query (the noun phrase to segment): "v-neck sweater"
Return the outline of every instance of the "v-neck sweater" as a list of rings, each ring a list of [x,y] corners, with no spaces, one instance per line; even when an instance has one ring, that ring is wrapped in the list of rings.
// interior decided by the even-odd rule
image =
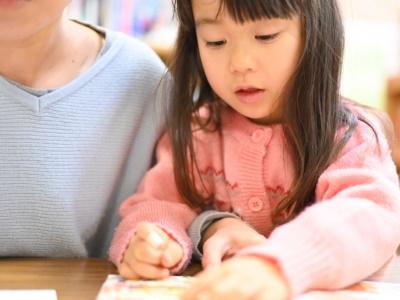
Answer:
[[[67,84],[50,92],[37,96],[0,76],[0,256],[32,256],[67,257],[106,256],[113,230],[118,221],[117,208],[122,199],[134,192],[140,179],[151,164],[153,147],[160,134],[163,122],[161,105],[163,100],[157,89],[166,70],[164,65],[155,53],[144,43],[120,33],[104,30],[106,41],[110,46],[97,60],[91,68]]]

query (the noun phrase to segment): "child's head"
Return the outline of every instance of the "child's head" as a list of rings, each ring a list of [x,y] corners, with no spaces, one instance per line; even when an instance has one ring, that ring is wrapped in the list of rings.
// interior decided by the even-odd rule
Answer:
[[[0,2],[0,43],[6,43],[24,40],[28,39],[52,24],[59,21],[62,17],[63,12],[66,7],[72,0],[4,0]]]
[[[210,119],[218,128],[221,105],[227,104],[235,110],[256,122],[265,124],[279,122],[283,124],[288,145],[292,151],[297,180],[294,184],[292,192],[278,210],[285,210],[296,213],[310,203],[318,176],[343,145],[344,141],[335,148],[334,139],[337,127],[350,123],[349,112],[342,107],[339,94],[339,83],[343,46],[343,29],[340,14],[335,0],[317,0],[313,1],[293,0],[272,1],[265,0],[238,1],[234,0],[175,0],[176,15],[180,21],[175,55],[171,67],[175,82],[169,116],[170,133],[174,146],[175,172],[178,186],[182,194],[197,205],[202,201],[191,184],[184,177],[190,175],[185,160],[190,157],[192,144],[190,122],[201,106],[207,105],[210,111]],[[185,149],[189,149],[188,157]]]
[[[316,81],[321,88],[337,88],[343,47],[343,34],[341,21],[335,0],[325,1],[308,1],[296,0],[276,1],[260,0],[244,1],[222,0],[175,0],[176,12],[180,23],[177,50],[173,71],[178,84],[181,80],[191,95],[196,87],[200,87],[200,106],[205,102],[214,102],[220,99],[229,103],[235,109],[241,112],[239,103],[241,98],[245,102],[253,102],[252,110],[264,105],[256,114],[271,113],[286,106],[286,100],[292,107],[294,103],[292,95],[298,88],[309,90],[316,89]],[[257,93],[245,93],[247,89],[239,89],[243,86],[257,88],[257,84],[265,88],[262,94],[263,101],[257,102]],[[305,104],[303,98],[301,105]]]
[[[263,13],[255,8],[249,11],[248,5],[241,7],[226,3],[222,5],[219,1],[192,0],[193,18],[196,30],[197,46],[202,68],[209,84],[216,95],[239,113],[258,122],[265,123],[280,121],[281,115],[280,105],[283,101],[284,95],[283,91],[287,89],[286,85],[295,73],[303,47],[300,18],[293,10],[282,16],[286,18],[267,18],[266,12],[258,18],[251,18],[251,13],[258,14]]]

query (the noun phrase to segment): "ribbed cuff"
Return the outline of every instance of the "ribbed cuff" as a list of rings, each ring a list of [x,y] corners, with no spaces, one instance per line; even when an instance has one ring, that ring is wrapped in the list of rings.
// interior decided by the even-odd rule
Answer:
[[[122,262],[124,254],[128,247],[131,239],[135,233],[136,231],[136,227],[132,228],[124,234],[116,235],[115,234],[109,250],[109,258],[112,263],[118,268],[119,268]]]
[[[201,239],[202,241],[202,236],[205,230],[214,222],[221,219],[226,218],[233,218],[240,219],[240,217],[234,213],[217,211],[218,210],[207,210],[198,215],[192,223],[188,230],[188,233],[193,245],[193,254],[195,259],[201,260],[202,256],[203,256],[202,249],[200,249]]]
[[[312,288],[325,288],[325,282],[331,282],[336,275],[334,270],[340,266],[334,264],[335,258],[331,242],[327,239],[321,237],[319,233],[309,231],[308,233],[303,232],[297,236],[294,234],[288,234],[284,228],[278,228],[265,243],[251,247],[239,252],[238,255],[253,255],[274,260],[287,280],[293,297],[303,293]]]

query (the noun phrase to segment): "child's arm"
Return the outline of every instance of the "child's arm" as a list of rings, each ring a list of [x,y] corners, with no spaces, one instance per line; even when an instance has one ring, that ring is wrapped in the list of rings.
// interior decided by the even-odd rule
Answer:
[[[202,245],[204,242],[203,236],[208,227],[219,220],[225,218],[233,218],[240,219],[240,217],[234,213],[222,211],[214,210],[206,210],[197,216],[192,223],[189,228],[188,233],[193,245],[193,254],[195,258],[200,260],[203,256],[203,252]]]
[[[236,255],[236,253],[245,248],[248,247],[264,243],[267,239],[262,235],[260,234],[254,229],[243,221],[235,218],[223,218],[210,225],[204,233],[203,239],[204,241],[203,248],[204,254],[202,260],[202,264],[204,268],[213,267],[219,265],[224,260],[232,257]]]
[[[356,131],[338,159],[320,176],[316,191],[316,204],[308,208],[292,221],[276,228],[265,243],[242,252],[241,255],[255,255],[276,261],[286,277],[294,295],[298,294],[310,289],[333,289],[345,287],[371,275],[381,267],[393,256],[400,241],[400,197],[398,177],[384,135],[378,131],[380,150],[370,127],[360,122]]]
[[[205,299],[217,300],[226,299],[279,300],[287,300],[292,299],[290,296],[290,290],[286,281],[277,265],[273,263],[265,263],[266,260],[255,257],[248,256],[246,257],[235,257],[224,262],[220,267],[207,269],[196,275],[196,279],[192,285],[185,291],[181,298],[182,300]]]
[[[184,203],[176,188],[173,172],[173,167],[171,153],[171,146],[165,134],[157,146],[157,163],[152,169],[148,171],[141,184],[137,193],[128,198],[120,207],[120,211],[121,221],[115,232],[109,252],[111,261],[118,267],[120,267],[126,250],[129,246],[131,240],[134,236],[137,229],[137,225],[142,222],[150,222],[155,224],[165,232],[182,247],[183,253],[183,258],[179,263],[172,271],[176,272],[182,269],[190,261],[192,244],[186,232],[186,230],[197,214],[189,206]]]
[[[266,241],[266,238],[250,226],[243,221],[236,215],[232,213],[215,211],[211,210],[212,211],[206,211],[199,215],[192,224],[189,230],[189,234],[191,238],[196,244],[200,255],[202,255],[199,250],[200,248],[204,252],[204,256],[202,256],[202,264],[204,268],[206,268],[220,264],[222,260],[232,257],[240,250],[244,248],[262,243]],[[202,230],[198,229],[203,226]]]

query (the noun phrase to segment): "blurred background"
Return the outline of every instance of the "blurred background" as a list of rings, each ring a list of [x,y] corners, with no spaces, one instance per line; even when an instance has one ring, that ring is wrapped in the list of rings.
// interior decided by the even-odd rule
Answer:
[[[339,0],[345,22],[346,34],[346,43],[342,84],[342,92],[344,96],[380,108],[384,108],[385,88],[386,77],[400,72],[400,0]],[[162,55],[166,55],[174,41],[176,30],[175,24],[172,20],[173,14],[170,0],[73,0],[68,12],[72,18],[78,18],[132,35],[143,39],[150,44]]]
[[[400,0],[340,0],[345,23],[346,35],[346,42],[342,83],[342,93],[346,96],[378,108],[385,108],[386,81],[388,77],[400,72]]]
[[[342,95],[359,102],[388,112],[395,124],[396,136],[400,138],[400,0],[338,0],[344,19],[346,35],[346,42],[341,89]],[[109,28],[121,31],[144,40],[166,61],[176,36],[176,25],[173,20],[171,0],[73,0],[67,13],[73,18],[77,18]],[[400,150],[398,162],[400,166]]]

